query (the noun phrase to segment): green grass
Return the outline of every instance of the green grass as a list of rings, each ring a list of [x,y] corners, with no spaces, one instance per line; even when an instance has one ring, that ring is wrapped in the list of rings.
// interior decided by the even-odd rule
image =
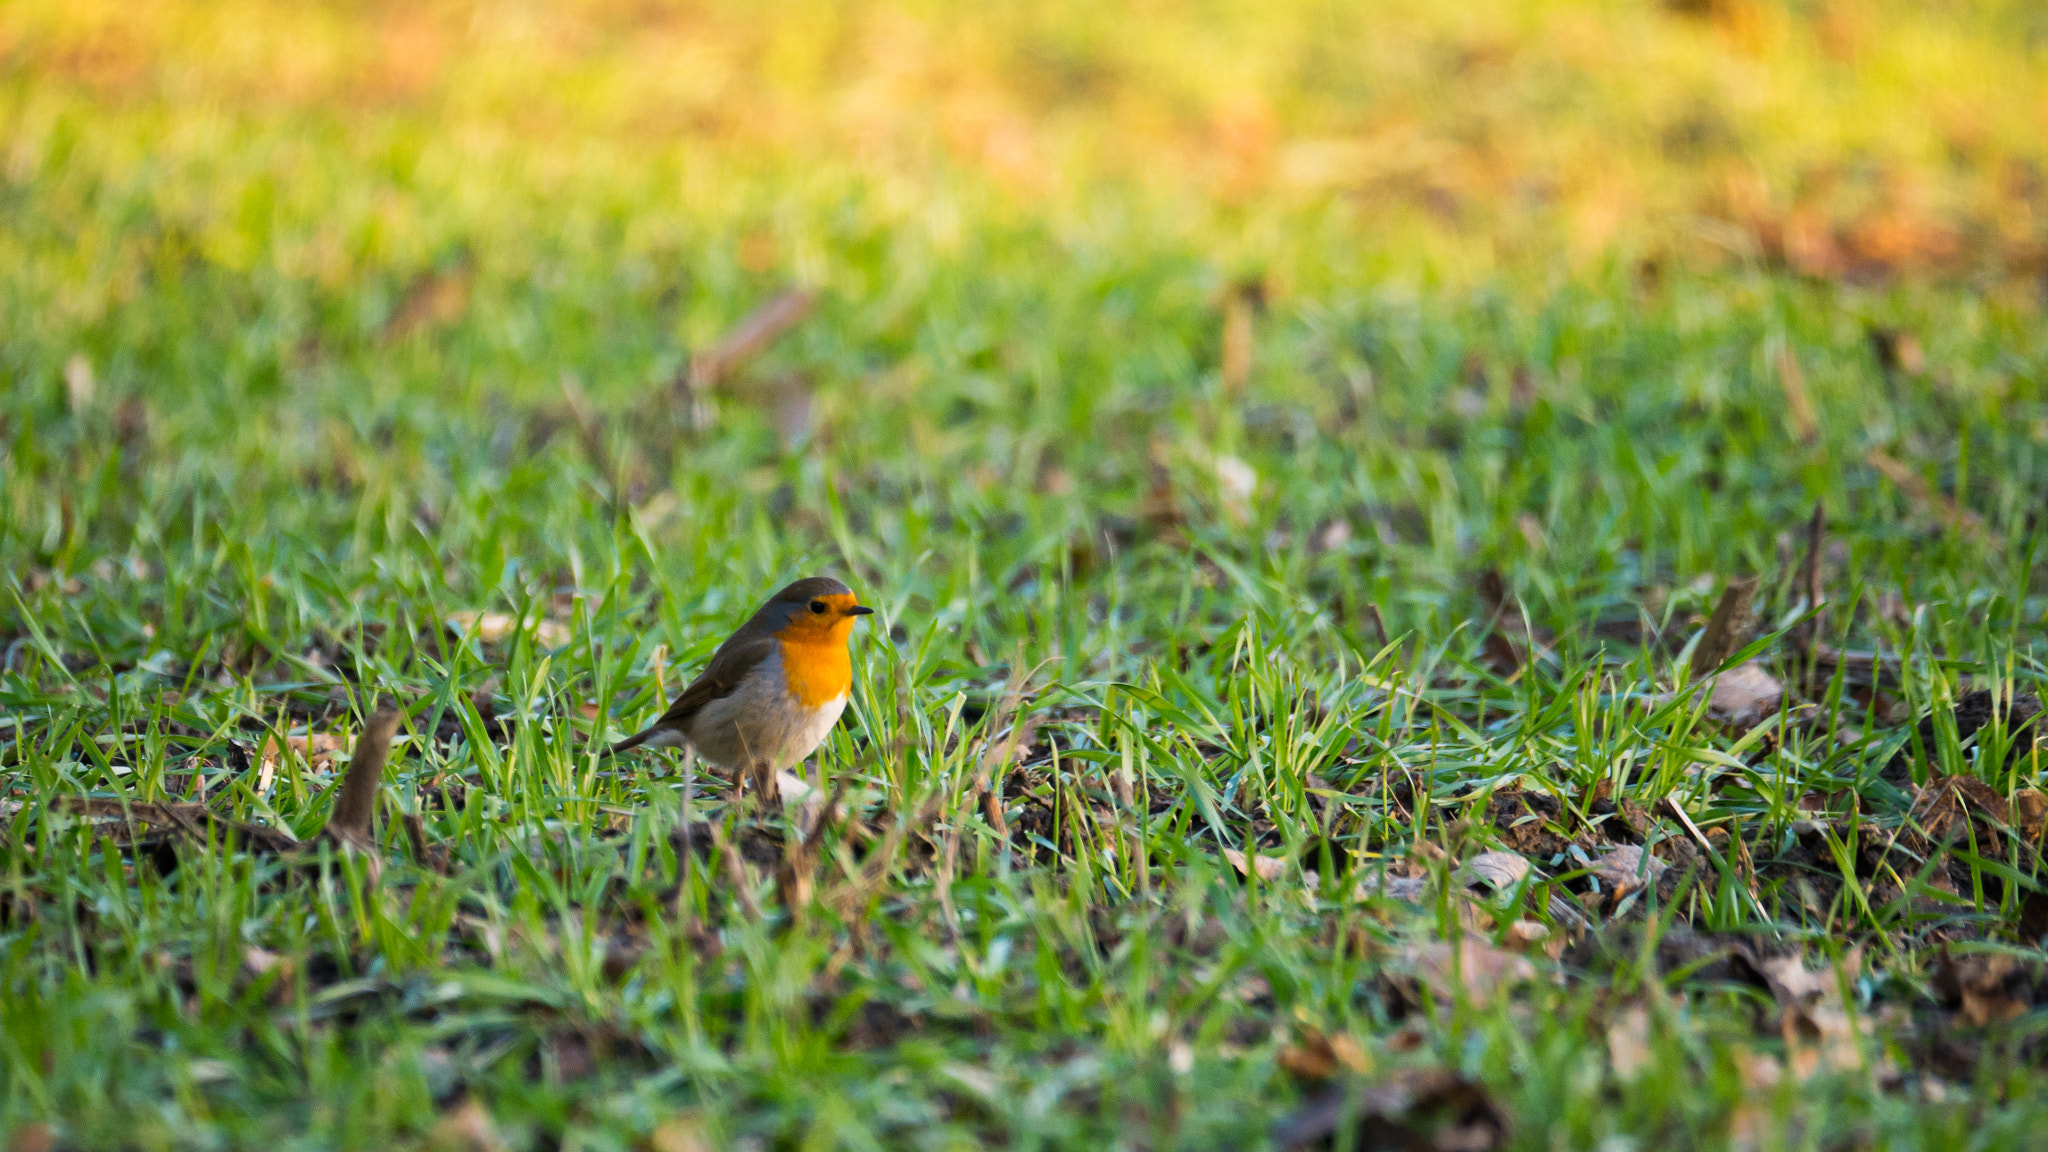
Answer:
[[[1319,1034],[1357,1038],[1374,1084],[1441,1067],[1485,1086],[1521,1147],[2036,1147],[2048,1110],[2040,1009],[1977,1028],[1940,989],[1943,955],[2043,956],[2022,931],[2036,858],[2009,835],[1874,862],[1873,847],[1914,841],[1910,791],[1882,772],[1932,710],[1927,761],[2013,798],[2042,779],[2001,722],[1961,741],[1947,711],[1964,691],[2037,692],[2047,609],[2036,576],[2036,520],[2048,469],[2048,347],[2033,290],[1987,281],[1837,285],[1747,263],[1643,272],[1620,257],[1565,276],[1508,268],[1470,283],[1406,274],[1337,206],[1295,209],[1266,243],[1123,186],[1041,212],[944,163],[912,192],[849,163],[736,165],[595,147],[572,163],[507,143],[453,145],[418,125],[298,118],[108,117],[10,79],[16,139],[0,193],[0,767],[8,822],[0,848],[0,1130],[47,1124],[64,1147],[1254,1148],[1316,1088],[1281,1065]],[[814,902],[791,909],[772,860],[783,816],[741,812],[671,755],[602,762],[593,751],[647,719],[758,600],[795,574],[841,576],[879,610],[856,636],[854,704],[813,764],[846,798],[820,837]],[[329,850],[292,862],[187,845],[168,872],[59,798],[188,799],[307,838],[323,823],[340,765],[258,755],[266,736],[350,736],[380,698],[407,711],[380,800],[383,873]],[[1728,577],[1759,574],[1760,659],[1794,682],[1802,528],[1816,502],[1829,516],[1827,643],[1901,656],[1900,678],[1876,693],[1837,677],[1798,688],[1802,722],[1731,728],[1708,716],[1684,654]],[[1476,915],[1455,865],[1521,835],[1489,806],[1517,788],[1557,799],[1556,831],[1596,855],[1640,804],[1671,881],[1612,908],[1568,852]],[[1689,931],[1842,963],[1854,1055],[1801,1080],[1770,992],[1718,969],[1689,975],[1656,945]],[[818,313],[723,390],[705,429],[667,386],[689,357],[794,279],[818,288]],[[1433,973],[1431,946],[1535,918],[1574,947],[1491,997]],[[1242,391],[1222,382],[1220,299],[1248,267],[1279,284]],[[1551,647],[1505,677],[1484,660],[1489,568]],[[1430,869],[1419,905],[1342,883],[1409,860]],[[492,644],[446,626],[456,611],[507,612],[533,626]],[[1798,360],[1820,431],[1804,442],[1782,384],[1781,349]],[[1914,333],[1925,366],[1887,371],[1874,330]],[[1613,1037],[1641,1005],[1649,1056],[1633,1068]],[[452,857],[444,876],[414,858],[405,816]],[[1285,858],[1273,877],[1238,877],[1225,849]],[[1818,830],[1795,825],[1810,794],[1845,813]],[[1906,464],[1932,501],[1870,464],[1872,451]],[[452,303],[437,320],[419,303],[438,274]],[[1002,830],[977,790],[998,780]]]

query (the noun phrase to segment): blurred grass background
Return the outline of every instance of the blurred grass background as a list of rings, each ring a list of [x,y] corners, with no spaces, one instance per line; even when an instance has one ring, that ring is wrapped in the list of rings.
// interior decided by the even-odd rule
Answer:
[[[490,231],[602,217],[634,189],[634,229],[752,225],[744,264],[828,280],[833,258],[798,203],[865,193],[940,232],[1021,218],[1081,229],[1115,204],[1144,229],[1204,246],[1228,270],[1268,268],[1304,292],[1372,270],[1463,283],[1505,270],[1565,273],[1610,261],[1770,261],[1820,276],[1943,275],[2025,281],[2047,271],[2048,13],[2024,0],[1891,4],[1870,0],[1624,0],[1384,4],[1288,3],[704,4],[11,3],[0,19],[11,180],[57,164],[73,173],[70,192],[142,182],[205,259],[334,286],[385,263],[426,260],[454,223]],[[86,324],[133,280],[142,252],[101,252],[86,226],[79,252],[103,273],[60,299],[65,318]],[[764,203],[734,191],[762,179],[781,191]]]

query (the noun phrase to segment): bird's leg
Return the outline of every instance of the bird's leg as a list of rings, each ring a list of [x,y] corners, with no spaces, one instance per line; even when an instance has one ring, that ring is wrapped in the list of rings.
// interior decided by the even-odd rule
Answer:
[[[772,762],[757,759],[749,762],[746,772],[759,799],[765,810],[778,799],[779,790]]]

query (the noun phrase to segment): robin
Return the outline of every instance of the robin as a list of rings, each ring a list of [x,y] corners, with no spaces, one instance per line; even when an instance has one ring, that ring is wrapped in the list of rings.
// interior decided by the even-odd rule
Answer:
[[[848,642],[855,619],[874,610],[860,605],[847,585],[828,577],[807,577],[780,590],[718,648],[702,672],[652,726],[611,746],[608,756],[641,747],[678,747],[687,741],[709,764],[741,771],[762,795],[771,795],[775,773],[799,763],[821,743],[845,709],[851,680]]]

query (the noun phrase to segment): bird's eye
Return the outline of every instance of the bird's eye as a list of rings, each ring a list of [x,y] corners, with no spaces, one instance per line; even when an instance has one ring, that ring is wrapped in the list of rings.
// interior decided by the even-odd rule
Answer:
[[[809,610],[814,614],[824,614],[828,608],[822,600],[814,600],[809,603]]]

